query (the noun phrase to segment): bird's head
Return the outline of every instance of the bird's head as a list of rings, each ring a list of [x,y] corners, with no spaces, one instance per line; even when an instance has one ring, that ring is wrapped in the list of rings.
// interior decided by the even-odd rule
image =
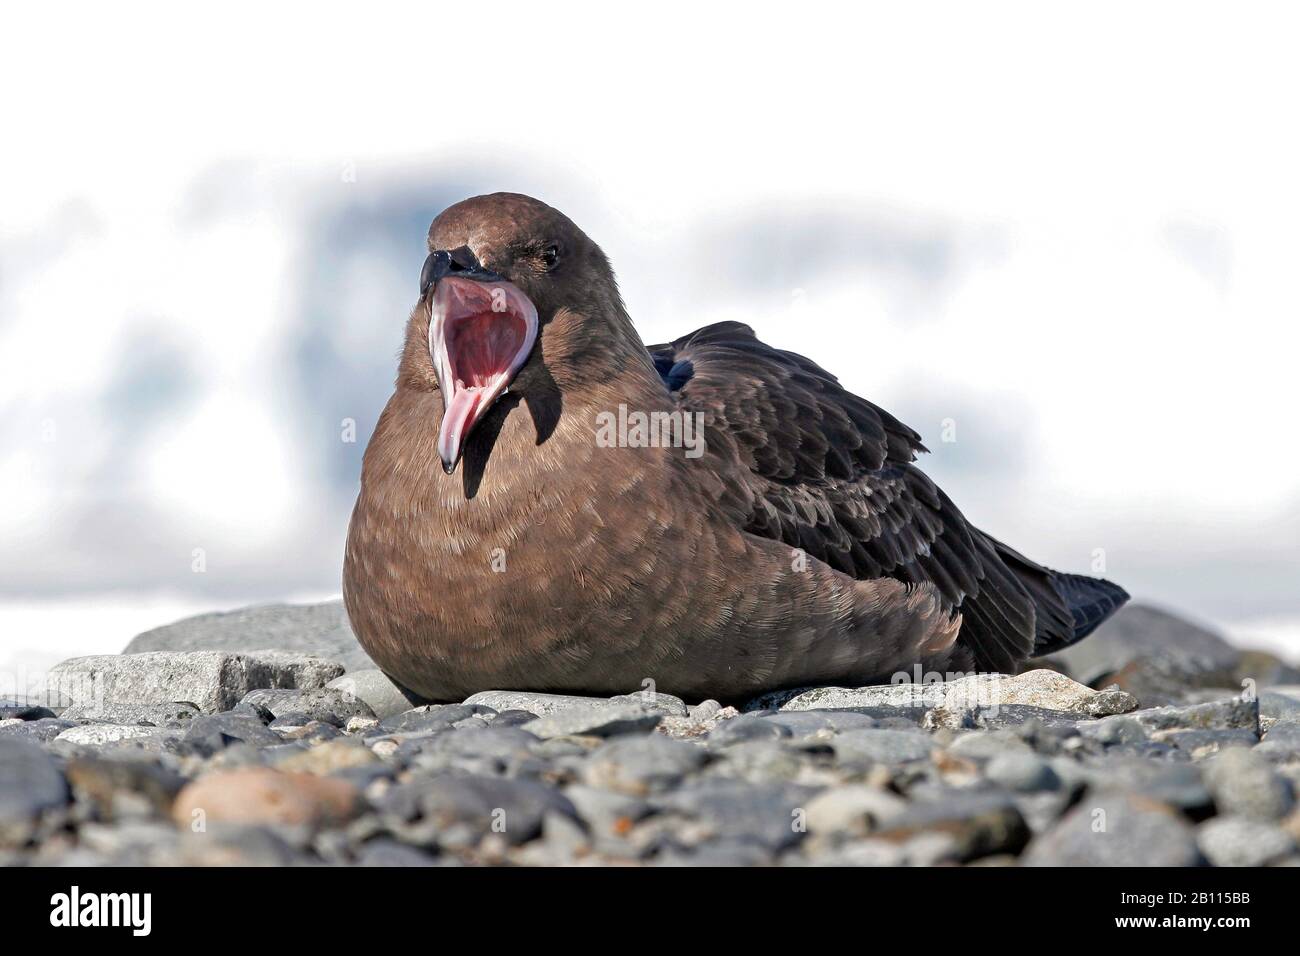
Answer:
[[[437,450],[447,473],[452,474],[474,427],[508,389],[525,392],[534,376],[528,371],[549,356],[548,366],[569,365],[601,337],[599,324],[629,327],[609,264],[601,249],[562,213],[528,196],[499,193],[467,199],[448,208],[435,218],[428,233],[428,254],[420,279],[420,301],[412,320],[427,321],[427,353],[417,354],[425,343],[408,340],[408,353],[404,358],[403,377],[421,379],[416,385],[441,389],[444,408]]]

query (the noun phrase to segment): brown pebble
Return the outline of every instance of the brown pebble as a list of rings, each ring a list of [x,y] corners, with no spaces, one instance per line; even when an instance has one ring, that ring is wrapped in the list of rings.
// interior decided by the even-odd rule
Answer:
[[[244,824],[302,824],[316,826],[343,823],[355,816],[360,810],[359,794],[355,786],[348,781],[306,773],[290,773],[258,767],[212,773],[187,785],[178,795],[172,809],[173,819],[180,825],[192,828],[196,820]]]

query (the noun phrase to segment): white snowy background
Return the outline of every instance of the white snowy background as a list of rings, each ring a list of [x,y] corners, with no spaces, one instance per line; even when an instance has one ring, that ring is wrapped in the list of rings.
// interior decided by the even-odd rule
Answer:
[[[1296,18],[1283,5],[1041,4],[750,4],[730,10],[660,1],[637,13],[624,4],[385,5],[60,6],[11,10],[0,41],[0,667],[41,667],[72,654],[117,651],[135,632],[198,611],[338,594],[343,542],[365,441],[389,392],[403,324],[415,297],[429,220],[456,199],[494,190],[526,191],[565,211],[608,251],[645,340],[660,341],[725,318],[749,322],[768,342],[805,353],[922,432],[933,453],[924,464],[975,522],[1046,564],[1087,573],[1102,548],[1108,575],[1140,597],[1223,627],[1236,639],[1300,656],[1300,470],[1296,333],[1300,315],[1300,139]],[[347,418],[357,422],[357,442],[341,440]]]

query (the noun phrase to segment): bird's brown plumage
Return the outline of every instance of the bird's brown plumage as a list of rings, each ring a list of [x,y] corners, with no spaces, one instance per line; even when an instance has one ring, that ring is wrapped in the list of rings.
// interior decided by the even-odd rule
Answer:
[[[631,325],[604,253],[562,214],[528,197],[497,193],[460,203],[441,214],[430,227],[429,250],[468,249],[484,267],[510,280],[534,302],[542,325],[532,352],[509,388],[468,437],[461,471],[444,475],[436,449],[443,404],[429,349],[429,302],[424,296],[410,317],[395,390],[368,445],[345,557],[344,596],[356,635],[377,663],[396,680],[432,700],[453,700],[490,687],[615,694],[640,689],[646,681],[678,695],[736,700],[768,689],[822,683],[863,684],[920,666],[927,671],[1013,670],[1026,659],[1078,640],[1127,597],[1114,585],[1045,570],[976,529],[913,463],[920,437],[883,410],[841,388],[833,376],[802,356],[771,349],[739,323],[721,323],[648,351]],[[632,411],[698,414],[704,423],[703,455],[689,458],[680,447],[602,447],[596,423],[622,406]],[[558,248],[558,266],[542,254]]]

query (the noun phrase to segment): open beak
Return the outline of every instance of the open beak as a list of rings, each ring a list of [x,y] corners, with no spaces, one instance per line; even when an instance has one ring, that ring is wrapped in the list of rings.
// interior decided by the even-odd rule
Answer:
[[[479,267],[448,271],[439,269],[431,281],[429,347],[444,402],[444,412],[438,438],[438,451],[445,473],[453,474],[472,429],[506,390],[533,348],[539,328],[536,307],[514,284]],[[449,256],[445,252],[429,257]]]

